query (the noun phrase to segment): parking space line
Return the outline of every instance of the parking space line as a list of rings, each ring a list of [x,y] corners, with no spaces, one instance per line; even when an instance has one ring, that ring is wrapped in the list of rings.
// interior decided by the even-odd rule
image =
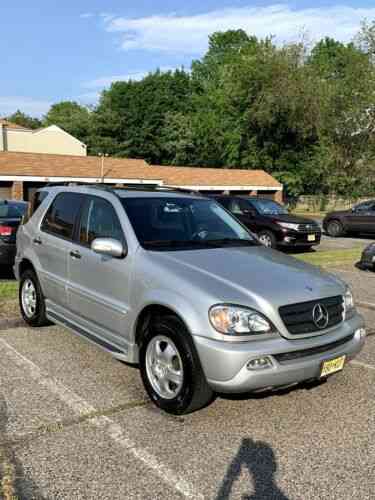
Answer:
[[[375,366],[370,365],[370,364],[355,360],[353,360],[349,363],[353,365],[358,366],[372,370],[375,370]]]
[[[162,463],[159,459],[143,449],[138,447],[134,442],[125,435],[122,427],[107,416],[97,416],[88,421],[92,425],[105,431],[113,441],[125,449],[135,457],[142,462],[167,484],[187,498],[193,498],[199,500],[203,500],[204,496],[200,493],[189,483],[184,479],[178,476],[170,469]],[[71,410],[79,416],[90,414],[94,414],[99,411],[60,382],[41,370],[37,365],[20,353],[13,347],[4,340],[0,338],[0,342],[6,350],[7,354],[18,367],[28,370],[29,374],[34,380],[54,394],[63,402],[69,406]]]

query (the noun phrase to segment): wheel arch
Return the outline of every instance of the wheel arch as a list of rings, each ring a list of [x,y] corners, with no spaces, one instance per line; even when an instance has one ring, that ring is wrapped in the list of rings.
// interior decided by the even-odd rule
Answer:
[[[182,316],[178,311],[171,307],[163,304],[156,303],[152,303],[145,306],[140,312],[136,320],[135,325],[135,342],[139,348],[147,331],[149,326],[152,319],[163,316],[174,316],[180,320],[185,327],[187,331],[191,334],[190,330]]]

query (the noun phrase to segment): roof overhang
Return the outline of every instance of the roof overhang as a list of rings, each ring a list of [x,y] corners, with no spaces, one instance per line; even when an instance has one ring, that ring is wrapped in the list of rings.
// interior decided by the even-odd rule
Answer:
[[[100,177],[95,178],[91,177],[80,177],[58,176],[50,176],[46,177],[42,176],[28,176],[6,175],[0,175],[0,181],[42,182],[49,182],[53,183],[58,182],[81,182],[92,183],[123,184],[148,184],[163,185],[163,181],[159,179],[140,179],[112,178],[106,177],[103,179]]]

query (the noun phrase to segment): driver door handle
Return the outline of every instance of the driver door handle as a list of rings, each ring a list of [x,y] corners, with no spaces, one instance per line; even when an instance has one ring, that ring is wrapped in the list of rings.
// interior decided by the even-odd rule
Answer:
[[[70,252],[70,256],[75,259],[81,259],[81,255],[79,251],[75,250]]]

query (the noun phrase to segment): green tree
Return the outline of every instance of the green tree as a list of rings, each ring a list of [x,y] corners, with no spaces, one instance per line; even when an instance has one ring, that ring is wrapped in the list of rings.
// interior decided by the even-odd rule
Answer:
[[[87,144],[90,144],[91,124],[91,111],[86,107],[72,101],[64,101],[53,105],[43,119],[43,126],[56,125],[83,142]]]
[[[9,116],[7,118],[8,121],[26,128],[32,129],[36,129],[41,127],[42,123],[40,119],[30,116],[24,113],[19,110],[16,111],[16,112]]]

